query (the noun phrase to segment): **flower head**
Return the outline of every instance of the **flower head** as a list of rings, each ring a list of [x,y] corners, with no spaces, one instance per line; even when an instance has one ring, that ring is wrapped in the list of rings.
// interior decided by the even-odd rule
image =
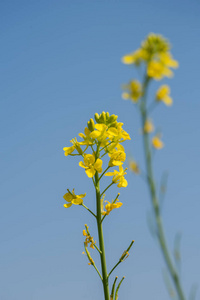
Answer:
[[[157,102],[161,101],[167,105],[168,106],[172,105],[173,101],[171,97],[169,96],[170,92],[170,89],[168,85],[162,85],[159,89],[156,94],[156,101],[159,101]]]
[[[117,201],[113,202],[115,201],[110,202],[108,201],[103,201],[108,204],[105,205],[105,210],[106,210],[105,212],[103,207],[102,211],[102,215],[109,215],[109,214],[113,209],[121,207],[123,204],[123,203],[118,201],[118,198]]]
[[[146,120],[145,125],[144,123],[144,128],[143,129],[144,133],[150,133],[154,131],[154,127],[152,121],[150,120]]]
[[[124,147],[122,145],[118,144],[117,143],[116,149],[114,149],[108,154],[110,158],[110,160],[108,166],[112,167],[113,166],[118,166],[122,165],[126,158],[126,154],[124,150]]]
[[[85,154],[84,157],[84,162],[79,162],[79,166],[85,169],[85,171],[88,177],[91,178],[95,175],[96,171],[99,173],[103,172],[102,171],[102,160],[98,158],[99,159],[95,160],[95,155],[93,154]]]
[[[129,163],[129,169],[135,173],[135,174],[139,174],[140,172],[139,166],[138,166],[137,162],[136,162],[133,160],[132,159]]]
[[[69,204],[64,204],[64,207],[68,208],[72,206],[72,204],[78,205],[82,204],[83,200],[82,197],[83,199],[86,195],[86,192],[85,194],[75,195],[74,190],[74,188],[71,193],[68,189],[68,193],[66,193],[63,197],[68,203]]]
[[[127,180],[124,177],[124,175],[128,173],[124,172],[128,169],[127,168],[125,169],[124,170],[122,166],[119,166],[119,171],[115,170],[113,171],[115,172],[108,172],[104,175],[107,176],[113,176],[112,181],[114,182],[112,183],[117,183],[117,186],[120,187],[126,187],[128,184]]]
[[[142,90],[141,85],[138,80],[133,80],[129,82],[129,84],[123,86],[124,89],[127,90],[127,91],[122,94],[122,98],[126,100],[129,99],[136,103],[141,96],[142,94]]]
[[[74,140],[73,138],[70,142],[74,145],[70,147],[65,147],[63,148],[65,156],[71,155],[75,149],[77,150],[78,154],[78,155],[82,155],[83,152],[80,146],[82,144],[78,142],[76,138],[74,138]]]
[[[89,129],[86,127],[85,126],[84,135],[83,133],[79,133],[79,135],[82,139],[83,138],[84,141],[83,141],[78,144],[83,145],[88,145],[86,146],[92,145],[94,144],[94,140],[90,137],[90,133],[91,133]]]
[[[162,35],[150,33],[144,41],[142,42],[141,47],[134,52],[123,57],[122,62],[126,64],[134,64],[138,66],[142,63],[146,64],[147,70],[147,74],[150,78],[154,78],[156,80],[160,80],[164,77],[172,77],[173,73],[170,68],[178,68],[178,62],[172,58],[170,51],[171,47],[167,39],[165,39]],[[125,93],[123,98],[127,99],[130,98],[130,93]],[[133,101],[137,101],[137,97],[132,99]]]
[[[104,124],[96,124],[95,127],[96,130],[95,130],[90,133],[90,137],[94,139],[98,139],[97,140],[102,142],[102,141],[106,140],[107,136],[107,132],[106,131],[108,127]]]
[[[160,140],[159,136],[154,136],[152,139],[152,143],[153,147],[157,149],[158,150],[163,148],[164,146],[163,142]]]

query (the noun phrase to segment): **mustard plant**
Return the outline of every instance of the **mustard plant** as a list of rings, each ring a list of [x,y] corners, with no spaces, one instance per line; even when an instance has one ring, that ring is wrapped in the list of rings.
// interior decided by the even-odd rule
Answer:
[[[178,68],[178,62],[174,60],[170,51],[171,49],[170,43],[161,35],[150,33],[142,43],[140,48],[133,52],[124,56],[121,61],[125,64],[130,65],[135,67],[141,76],[140,80],[136,79],[132,79],[128,84],[123,85],[124,91],[122,95],[123,99],[132,101],[136,107],[140,115],[142,127],[142,135],[145,163],[145,173],[140,170],[138,163],[134,160],[130,161],[130,169],[136,174],[142,174],[147,184],[154,213],[154,233],[158,241],[171,279],[169,283],[173,282],[173,286],[168,284],[169,293],[172,298],[176,297],[180,300],[185,300],[185,297],[182,285],[181,286],[180,275],[177,266],[180,261],[180,254],[178,248],[176,250],[176,254],[173,260],[168,247],[161,212],[161,202],[166,189],[166,181],[164,176],[162,180],[161,187],[160,188],[156,185],[152,158],[155,151],[163,148],[164,144],[161,138],[161,133],[157,130],[155,134],[155,127],[152,120],[151,113],[162,103],[167,106],[171,106],[173,101],[170,95],[170,87],[167,85],[161,85],[158,89],[153,100],[149,103],[147,99],[149,87],[154,81],[160,81],[164,78],[167,77],[171,78],[173,75],[172,68]]]
[[[103,230],[103,221],[113,210],[122,206],[122,202],[119,202],[119,197],[120,193],[111,201],[105,200],[107,190],[116,185],[119,188],[125,187],[129,184],[125,178],[127,168],[122,168],[126,158],[126,154],[122,143],[127,140],[131,140],[129,134],[122,128],[123,123],[117,122],[118,115],[109,115],[109,113],[102,112],[100,115],[96,113],[94,119],[89,120],[83,133],[78,134],[83,141],[78,142],[76,138],[71,140],[72,146],[63,148],[65,156],[80,156],[82,160],[79,162],[79,166],[84,169],[86,176],[90,178],[96,194],[96,211],[94,212],[86,206],[83,200],[86,196],[86,193],[77,195],[74,190],[70,191],[68,188],[66,193],[63,197],[67,202],[64,207],[68,208],[73,205],[77,205],[85,209],[96,219],[97,227],[98,245],[90,233],[89,227],[86,223],[83,231],[83,235],[85,239],[84,244],[85,251],[83,253],[88,257],[88,264],[94,267],[103,285],[104,295],[104,300],[117,300],[120,286],[125,277],[122,278],[117,287],[116,286],[117,277],[116,276],[112,286],[111,293],[109,287],[109,278],[115,268],[129,256],[129,251],[132,246],[134,241],[132,241],[127,249],[122,254],[113,268],[108,273],[107,269]],[[96,263],[93,259],[88,247],[89,247],[99,254],[101,265],[101,270],[98,268]],[[111,178],[108,185],[102,191],[100,188],[100,182],[103,177]],[[106,158],[107,155],[108,157],[105,169],[103,171],[103,162]]]

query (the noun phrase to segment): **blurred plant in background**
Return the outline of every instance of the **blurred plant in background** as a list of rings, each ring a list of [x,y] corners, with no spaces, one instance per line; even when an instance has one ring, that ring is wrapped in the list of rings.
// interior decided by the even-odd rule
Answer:
[[[118,200],[120,194],[119,192],[113,201],[104,200],[106,191],[114,185],[117,185],[118,188],[125,187],[129,184],[125,178],[126,170],[122,166],[126,158],[126,154],[122,143],[127,140],[131,140],[129,134],[122,128],[123,123],[117,122],[118,116],[103,112],[99,115],[95,114],[96,125],[93,119],[88,122],[84,132],[79,134],[79,135],[83,140],[79,143],[76,138],[71,140],[72,146],[63,148],[65,156],[81,156],[83,160],[79,162],[79,166],[84,169],[86,174],[91,180],[95,190],[96,196],[96,212],[94,212],[87,207],[83,201],[87,193],[76,195],[74,189],[71,192],[68,188],[66,193],[63,197],[67,203],[63,206],[69,209],[73,204],[81,206],[87,210],[96,220],[97,224],[98,246],[96,242],[89,232],[89,227],[86,223],[83,231],[83,235],[85,239],[84,244],[85,253],[83,252],[87,257],[89,262],[88,264],[93,266],[102,281],[105,300],[117,300],[120,286],[125,277],[124,276],[116,287],[117,276],[115,277],[110,294],[109,287],[109,278],[115,268],[129,256],[129,251],[135,241],[132,241],[127,249],[122,254],[115,266],[107,273],[106,254],[104,245],[103,226],[103,221],[111,212],[113,210],[122,206],[122,202]],[[88,249],[88,247],[95,250],[99,253],[101,264],[101,270],[100,272]],[[100,182],[104,176],[112,177],[111,181],[103,191],[100,190]],[[103,159],[106,160],[106,154],[108,157],[105,170],[102,169]],[[114,168],[113,172],[107,172],[112,168]]]
[[[160,187],[156,185],[153,164],[153,155],[156,150],[161,150],[164,146],[161,133],[156,130],[152,120],[151,113],[162,103],[167,106],[171,106],[173,101],[170,95],[170,87],[167,85],[160,85],[154,97],[153,101],[149,103],[147,100],[149,86],[155,81],[159,81],[166,77],[172,77],[173,75],[172,69],[178,67],[178,62],[174,60],[170,51],[171,47],[168,41],[163,36],[151,33],[147,37],[142,43],[140,48],[133,52],[124,56],[121,61],[125,64],[133,66],[139,71],[138,74],[143,74],[143,78],[137,79],[133,79],[122,87],[124,91],[122,95],[123,99],[132,101],[136,107],[140,115],[142,127],[142,135],[145,163],[145,170],[143,173],[135,160],[130,161],[129,168],[136,174],[140,174],[145,180],[147,184],[153,209],[153,214],[152,218],[153,224],[148,224],[153,228],[153,232],[159,244],[167,267],[167,271],[164,275],[166,284],[171,298],[175,299],[184,300],[186,299],[181,282],[179,269],[180,263],[180,253],[179,249],[180,235],[175,240],[174,260],[173,260],[169,250],[165,234],[161,213],[161,203],[166,190],[166,173],[162,178]]]

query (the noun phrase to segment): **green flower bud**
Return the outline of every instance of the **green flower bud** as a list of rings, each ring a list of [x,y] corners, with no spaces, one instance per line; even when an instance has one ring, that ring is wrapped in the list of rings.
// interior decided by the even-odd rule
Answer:
[[[90,121],[88,121],[87,125],[89,130],[92,132],[92,130],[93,132],[95,128],[95,124],[93,119],[91,117]]]
[[[117,124],[119,124],[115,121],[116,122],[111,123],[110,127],[114,127],[117,128]]]
[[[99,120],[100,122],[105,124],[106,122],[106,113],[103,111],[100,116]]]
[[[99,123],[99,119],[100,117],[98,113],[95,113],[94,117],[97,123]]]
[[[116,121],[118,117],[119,116],[112,114],[114,115],[111,115],[108,121],[110,123],[112,123]]]
[[[106,112],[106,118],[107,122],[110,116],[109,112]]]

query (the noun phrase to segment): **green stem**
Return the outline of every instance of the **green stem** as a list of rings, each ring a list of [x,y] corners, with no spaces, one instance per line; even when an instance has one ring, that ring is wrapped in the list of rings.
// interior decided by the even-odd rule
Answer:
[[[110,167],[109,165],[101,175],[99,178],[99,182],[100,180]]]
[[[111,187],[114,183],[115,182],[111,182],[111,183],[100,195],[101,198],[102,196],[106,191],[107,189]]]
[[[170,255],[165,235],[161,216],[160,211],[159,203],[157,197],[156,185],[155,184],[152,163],[152,159],[151,146],[148,133],[143,133],[143,139],[145,159],[147,174],[147,181],[149,189],[151,199],[155,215],[158,235],[157,234],[158,239],[163,255],[165,261],[169,271],[171,277],[177,292],[178,296],[180,300],[185,300],[184,292],[183,291],[178,274],[175,268]],[[148,85],[150,78],[146,77],[143,86],[143,96],[141,100],[141,104],[140,108],[142,120],[142,128],[144,128],[144,125],[148,118],[147,112],[146,101],[146,97]]]
[[[97,218],[97,222],[99,241],[99,247],[101,252],[100,256],[101,260],[102,276],[103,280],[101,281],[103,282],[104,294],[105,300],[110,300],[109,288],[108,281],[107,268],[106,263],[105,250],[104,245],[103,230],[101,220],[101,196],[100,191],[99,176],[97,171],[95,175],[96,193],[96,200],[97,214],[96,212]]]
[[[115,300],[119,299],[118,298],[118,292],[121,285],[121,284],[125,278],[126,277],[123,277],[117,287],[115,295]]]
[[[98,274],[101,280],[103,281],[103,279],[99,271],[91,257],[89,252],[84,242],[84,246],[86,253],[87,256],[89,261],[90,261],[90,264],[94,267]]]
[[[83,204],[79,204],[82,206],[86,209],[96,218],[96,215],[86,206],[82,203]]]
[[[127,256],[128,251],[129,251],[132,246],[134,242],[135,241],[132,241],[128,248],[126,249],[128,250],[125,250],[118,262],[112,269],[109,273],[108,276],[109,277],[114,270],[120,263],[124,261],[124,260]]]

